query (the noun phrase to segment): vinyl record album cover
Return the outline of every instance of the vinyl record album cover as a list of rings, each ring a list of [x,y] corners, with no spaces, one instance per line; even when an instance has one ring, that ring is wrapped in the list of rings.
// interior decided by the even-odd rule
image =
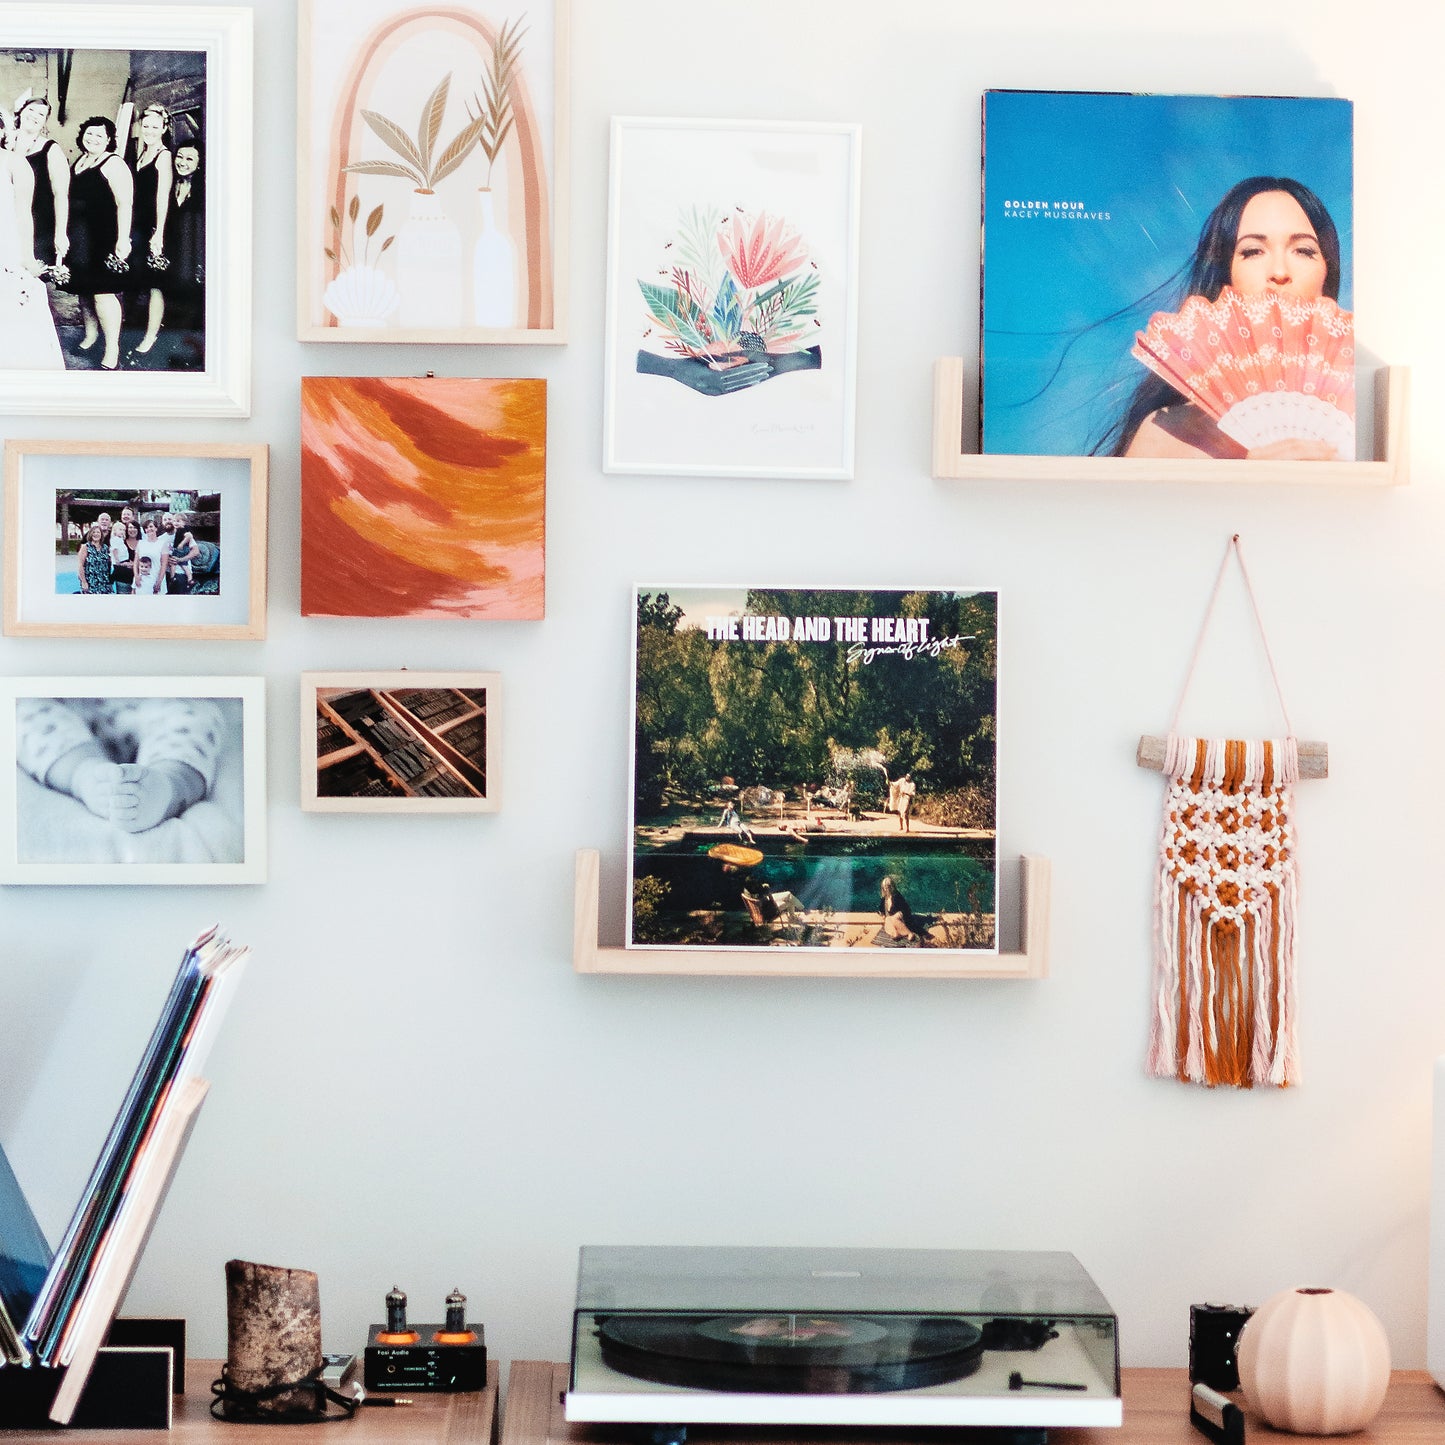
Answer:
[[[1342,99],[991,91],[984,95],[983,278],[981,365],[982,451],[995,454],[1349,460],[1355,458],[1352,287],[1352,104]]]
[[[882,950],[907,947],[995,953],[997,593],[990,591],[793,589],[691,585],[639,587],[635,599],[634,746],[629,946]]]

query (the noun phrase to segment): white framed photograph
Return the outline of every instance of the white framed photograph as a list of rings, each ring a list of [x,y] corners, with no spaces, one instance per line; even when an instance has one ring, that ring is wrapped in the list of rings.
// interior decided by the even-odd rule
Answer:
[[[252,884],[266,881],[265,681],[261,678],[218,677],[7,678],[0,680],[0,884]]]
[[[490,813],[500,809],[498,718],[501,676],[484,672],[399,672],[303,673],[301,691],[301,806],[305,811],[359,813]]]
[[[5,635],[20,636],[230,640],[260,640],[266,632],[266,536],[268,450],[265,445],[12,440],[5,443]]]
[[[252,10],[243,7],[0,3],[0,114],[5,118],[0,157],[0,394],[0,413],[36,414],[245,416],[250,414],[252,161]]]
[[[563,343],[566,339],[566,249],[568,194],[569,0],[452,0],[444,7],[407,0],[299,0],[298,335],[304,341],[431,343]]]
[[[861,128],[857,125],[634,118],[612,119],[603,470],[613,473],[848,479],[854,473]]]

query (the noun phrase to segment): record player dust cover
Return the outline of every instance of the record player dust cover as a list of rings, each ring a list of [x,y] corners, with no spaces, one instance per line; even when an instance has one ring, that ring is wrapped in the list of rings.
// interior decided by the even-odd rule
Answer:
[[[982,450],[987,454],[1263,457],[1353,460],[1352,104],[1342,99],[991,91],[984,95],[983,274],[981,361]]]
[[[634,594],[634,670],[628,947],[934,949],[995,953],[997,593],[989,591],[791,589],[685,585],[639,587]]]

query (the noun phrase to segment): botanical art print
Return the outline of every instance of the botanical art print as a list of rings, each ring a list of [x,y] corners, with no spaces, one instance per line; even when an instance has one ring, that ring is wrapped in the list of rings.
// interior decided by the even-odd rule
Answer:
[[[845,478],[852,475],[856,357],[857,230],[861,139],[858,127],[844,124],[773,124],[621,118],[613,119],[604,466],[610,472],[698,475]]]
[[[1352,460],[1355,456],[1355,324],[1352,312],[1352,106],[1340,99],[991,91],[984,98],[982,442],[985,453],[1295,460]]]
[[[667,242],[657,279],[639,278],[638,284],[650,323],[637,358],[638,373],[670,377],[707,396],[723,396],[791,371],[819,369],[823,363],[817,309],[820,275],[804,241],[784,218],[763,212],[753,215],[737,207],[728,217],[716,208],[691,207],[680,217],[675,239]]]
[[[302,382],[302,612],[305,616],[540,619],[544,611],[546,447],[546,383],[541,380],[485,380],[457,378],[306,377]]]
[[[995,953],[997,596],[994,592],[807,590],[690,585],[640,588],[636,595],[629,946],[882,950],[909,948]]]
[[[560,340],[559,274],[556,266],[561,138],[565,136],[565,4],[554,0],[466,0],[447,7],[379,0],[303,0],[301,23],[305,64],[302,75],[302,337],[309,340],[506,341]]]

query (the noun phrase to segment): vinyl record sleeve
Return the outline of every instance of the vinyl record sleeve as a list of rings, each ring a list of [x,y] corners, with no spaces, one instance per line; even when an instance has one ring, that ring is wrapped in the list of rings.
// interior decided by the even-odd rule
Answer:
[[[686,584],[638,587],[634,596],[634,673],[628,947],[874,951],[902,948],[996,954],[998,592],[991,590],[797,588]]]
[[[1283,178],[1307,189],[1327,214],[1338,237],[1338,305],[1352,311],[1352,105],[1347,99],[1189,96],[999,90],[986,92],[983,101],[981,428],[984,453],[1073,456],[1118,453],[1121,425],[1147,369],[1129,355],[1135,336],[1156,312],[1175,310],[1187,297],[1191,267],[1208,221],[1234,187],[1252,178]]]

